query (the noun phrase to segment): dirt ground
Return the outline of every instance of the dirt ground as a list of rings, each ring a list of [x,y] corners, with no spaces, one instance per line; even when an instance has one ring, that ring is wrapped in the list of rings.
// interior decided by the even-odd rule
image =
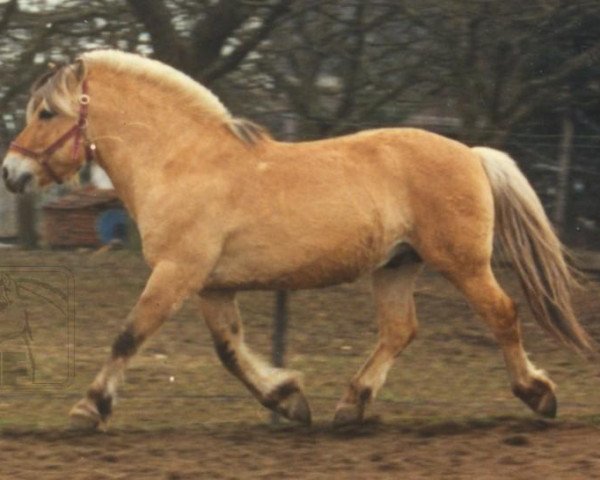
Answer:
[[[0,352],[6,368],[7,352],[23,347],[25,338],[39,378],[67,380],[54,385],[28,383],[28,366],[19,366],[18,379],[8,383],[6,369],[0,389],[0,479],[71,479],[370,478],[466,478],[581,479],[600,478],[600,381],[597,364],[586,362],[547,339],[530,318],[513,275],[500,269],[500,280],[521,305],[526,342],[531,359],[558,383],[559,417],[552,421],[538,419],[510,393],[501,355],[492,338],[449,284],[433,272],[425,272],[418,286],[417,299],[420,328],[416,341],[401,355],[377,401],[370,407],[368,420],[359,427],[335,429],[330,423],[335,404],[348,381],[374,345],[376,337],[368,281],[316,291],[292,293],[286,365],[304,372],[306,391],[313,411],[314,425],[308,428],[284,422],[271,426],[270,415],[220,366],[194,301],[189,301],[132,362],[108,432],[86,433],[70,431],[66,413],[84,391],[108,353],[113,340],[149,274],[138,254],[122,251],[95,255],[90,252],[2,251],[0,262],[19,282],[36,276],[40,266],[62,267],[73,278],[74,325],[67,324],[51,312],[67,297],[60,297],[61,277],[45,271],[46,283],[56,287],[26,304],[29,333],[14,337],[6,322],[0,330]],[[242,293],[240,300],[250,346],[269,356],[273,303],[272,292]],[[600,339],[600,323],[596,317],[600,306],[600,285],[593,283],[575,298],[580,318],[596,339]]]

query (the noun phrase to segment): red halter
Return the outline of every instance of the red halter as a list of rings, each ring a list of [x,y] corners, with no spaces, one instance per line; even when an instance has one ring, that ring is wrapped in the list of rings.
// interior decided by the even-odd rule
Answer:
[[[54,171],[48,162],[52,154],[60,148],[72,137],[74,138],[72,153],[73,162],[77,159],[84,134],[87,125],[88,107],[90,99],[88,92],[87,80],[84,80],[82,84],[82,93],[79,99],[80,106],[78,119],[75,125],[66,132],[53,143],[45,149],[41,151],[34,151],[21,146],[14,142],[10,144],[9,149],[24,155],[36,161],[56,183],[61,184],[62,180]],[[88,162],[94,159],[94,155],[95,145],[86,142],[85,147],[85,157]]]

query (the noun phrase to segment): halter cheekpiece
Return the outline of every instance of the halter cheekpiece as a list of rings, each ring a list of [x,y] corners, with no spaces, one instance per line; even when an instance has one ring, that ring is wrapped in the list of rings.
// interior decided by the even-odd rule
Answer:
[[[90,102],[87,82],[85,79],[82,83],[82,92],[78,100],[79,106],[79,116],[77,122],[66,132],[53,143],[45,149],[41,151],[34,151],[21,146],[14,142],[10,144],[9,149],[22,154],[38,162],[45,171],[52,179],[56,183],[61,184],[62,180],[54,171],[49,163],[51,155],[64,145],[68,141],[73,137],[72,161],[77,159],[83,138],[86,142],[84,146],[85,152],[85,158],[88,163],[94,159],[95,145],[87,141],[85,137],[85,131],[87,126],[88,106]]]

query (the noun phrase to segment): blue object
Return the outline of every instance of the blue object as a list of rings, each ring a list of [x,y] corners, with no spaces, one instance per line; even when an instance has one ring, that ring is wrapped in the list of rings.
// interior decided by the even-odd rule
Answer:
[[[127,234],[127,215],[123,209],[108,209],[100,214],[96,223],[96,229],[100,239],[103,244],[109,244],[111,241],[116,240],[125,241]]]

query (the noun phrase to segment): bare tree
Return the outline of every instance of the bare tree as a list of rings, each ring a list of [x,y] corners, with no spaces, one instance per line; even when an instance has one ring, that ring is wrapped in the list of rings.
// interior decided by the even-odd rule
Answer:
[[[423,59],[417,55],[415,37],[410,38],[411,26],[405,23],[400,13],[399,3],[395,1],[370,2],[365,0],[309,0],[294,6],[287,22],[281,24],[264,44],[254,62],[263,79],[263,92],[267,92],[268,103],[288,112],[297,117],[302,135],[307,137],[339,134],[372,125],[396,124],[411,111],[411,100],[421,95],[425,87],[419,80]]]
[[[151,36],[155,57],[170,64],[207,84],[236,69],[240,64],[269,34],[279,20],[287,14],[294,0],[251,1],[237,0],[221,0],[217,2],[199,1],[177,1],[178,10],[185,12],[186,17],[194,19],[184,32],[176,30],[176,8],[169,8],[168,3],[163,0],[126,0],[129,6]]]
[[[516,0],[500,2],[465,0],[458,2],[440,2],[425,0],[416,8],[405,2],[402,14],[412,22],[419,24],[431,39],[427,54],[433,67],[431,81],[439,84],[436,94],[446,96],[454,105],[463,123],[463,137],[502,145],[513,129],[520,125],[548,103],[561,108],[575,101],[576,93],[568,89],[573,77],[590,75],[592,62],[600,56],[600,36],[598,32],[576,45],[573,41],[581,31],[581,21],[586,17],[600,20],[600,6],[595,2],[571,2],[548,0],[538,0],[525,4]]]

